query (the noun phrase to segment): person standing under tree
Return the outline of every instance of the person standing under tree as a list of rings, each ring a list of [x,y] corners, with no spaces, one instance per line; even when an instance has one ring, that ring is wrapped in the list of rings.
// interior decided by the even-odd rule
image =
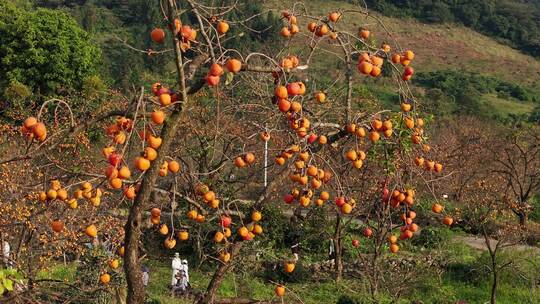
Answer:
[[[302,233],[302,229],[301,225],[297,222],[296,217],[293,215],[291,218],[291,225],[286,238],[286,242],[290,244],[291,252],[294,257],[293,259],[296,263],[299,259],[300,253],[300,245]]]
[[[142,268],[142,278],[143,284],[146,290],[147,285],[148,287],[149,277],[149,271],[148,267],[147,267],[143,265]]]
[[[184,272],[185,277],[186,281],[186,288],[189,284],[189,275],[188,262],[185,258],[183,261],[182,259],[182,269]]]
[[[175,256],[172,261],[172,272],[171,287],[173,287],[177,285],[177,276],[178,272],[182,269],[182,261],[179,256],[179,253],[175,253]]]
[[[10,245],[7,240],[4,239],[4,234],[0,235],[0,242],[1,246],[2,258],[3,263],[6,268],[10,268],[11,267],[10,254]]]
[[[331,237],[330,241],[329,250],[329,259],[331,263],[332,267],[334,265],[336,252],[335,253],[335,248],[334,241]]]

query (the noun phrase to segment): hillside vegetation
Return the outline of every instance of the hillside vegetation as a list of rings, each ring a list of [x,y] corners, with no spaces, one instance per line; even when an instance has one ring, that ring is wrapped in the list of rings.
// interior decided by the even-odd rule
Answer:
[[[506,45],[462,25],[453,23],[439,24],[426,24],[409,17],[394,17],[379,15],[380,19],[392,33],[393,37],[375,37],[378,41],[385,40],[392,44],[400,45],[404,48],[409,46],[414,47],[416,55],[414,67],[428,77],[445,78],[446,83],[454,83],[456,90],[445,98],[459,103],[458,97],[465,94],[478,104],[475,109],[466,109],[458,112],[472,112],[472,114],[503,119],[509,115],[516,115],[526,118],[535,108],[540,100],[540,61]],[[315,0],[304,3],[308,10],[323,14],[336,10],[347,10],[363,8],[343,1],[323,1]],[[352,19],[342,18],[342,27],[366,27],[381,33],[380,25],[360,19]],[[461,85],[474,82],[477,78],[501,83],[498,89],[490,89],[490,85],[479,84],[476,88],[469,88]],[[287,1],[271,0],[266,3],[267,7],[277,13],[287,6]],[[415,81],[415,84],[426,89],[438,89],[444,91],[448,86],[438,86],[443,82],[433,83]],[[499,90],[503,87],[513,87],[520,91],[527,92],[521,96],[509,94],[507,89]],[[383,87],[379,80],[370,85]],[[457,109],[463,106],[458,105],[449,105]],[[457,78],[462,79],[456,82]]]
[[[405,0],[367,0],[366,2],[371,8],[379,11],[386,15],[401,17],[414,17],[424,22],[437,23],[457,22],[497,39],[523,52],[536,57],[540,57],[540,1],[514,0],[479,1],[455,0],[413,1]],[[347,2],[358,2],[353,0]]]
[[[435,103],[445,114],[466,113],[504,121],[526,120],[537,121],[540,96],[540,61],[513,48],[506,42],[495,37],[489,37],[478,32],[489,33],[476,27],[481,24],[498,21],[509,14],[524,14],[523,7],[530,8],[529,13],[520,22],[527,22],[536,12],[536,5],[523,3],[511,6],[505,1],[496,2],[497,9],[490,15],[483,16],[479,23],[469,23],[458,18],[460,9],[451,7],[449,11],[453,17],[434,19],[429,17],[441,5],[435,4],[430,7],[425,7],[417,1],[367,1],[368,7],[378,10],[377,15],[391,33],[393,37],[374,37],[373,41],[387,41],[392,45],[414,48],[417,55],[414,66],[424,80],[428,77],[439,81],[414,81],[425,102],[431,109]],[[101,79],[113,87],[128,91],[134,86],[169,77],[176,70],[167,56],[149,56],[131,49],[127,45],[142,50],[154,48],[147,33],[154,27],[162,26],[157,1],[48,1],[40,0],[33,5],[67,11],[90,34],[102,51]],[[233,20],[256,14],[261,16],[250,20],[246,26],[260,30],[258,34],[251,33],[244,28],[233,28],[234,34],[248,33],[246,37],[228,40],[227,46],[241,49],[252,45],[262,50],[270,51],[282,22],[278,19],[282,10],[289,6],[288,2],[280,0],[240,2],[242,9],[230,16]],[[303,3],[308,11],[323,15],[336,10],[364,9],[351,1],[328,1],[314,0]],[[331,55],[315,59],[311,68],[330,84],[336,76],[334,72],[338,64]],[[395,102],[396,93],[387,89],[384,79],[368,80],[368,92],[377,92],[381,102],[388,104]],[[377,33],[383,32],[380,25],[361,18],[351,19],[343,18],[338,27],[366,27]],[[19,6],[30,10],[31,1],[19,1]],[[530,40],[534,41],[535,25],[530,25]],[[453,93],[445,92],[450,82],[454,83]],[[301,29],[305,29],[306,24],[300,24]],[[479,78],[487,81],[478,83]],[[25,90],[24,86],[17,91]],[[16,83],[20,86],[28,84]]]

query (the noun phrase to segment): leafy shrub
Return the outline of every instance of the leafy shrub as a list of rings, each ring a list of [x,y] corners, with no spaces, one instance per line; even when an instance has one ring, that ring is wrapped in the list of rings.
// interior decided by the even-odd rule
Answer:
[[[264,234],[262,235],[268,242],[272,242],[271,244],[267,244],[267,246],[271,246],[275,248],[285,248],[284,239],[289,220],[283,215],[281,211],[277,206],[277,204],[265,204],[261,211],[264,217],[261,223],[263,227],[272,227],[272,229],[266,229]]]
[[[342,295],[338,300],[336,303],[337,304],[359,304],[364,302],[360,302],[357,298],[347,295]]]
[[[0,269],[0,295],[1,297],[4,293],[13,291],[15,282],[22,279],[22,275],[18,273],[16,269],[10,268],[8,269]]]
[[[107,88],[105,84],[101,79],[100,77],[96,75],[91,75],[93,76],[86,77],[83,81],[82,89],[84,93],[84,95],[90,97],[94,97],[101,92],[105,91]]]
[[[0,116],[9,119],[13,119],[21,115],[26,115],[33,107],[28,100],[32,94],[28,87],[21,83],[16,80],[14,80],[7,85],[3,92],[3,95],[5,99],[4,101],[0,101]]]
[[[534,221],[540,221],[540,193],[531,199],[532,212],[529,214],[529,218]]]
[[[116,303],[117,297],[125,297],[125,277],[121,267],[115,270],[110,269],[107,264],[111,256],[100,246],[87,249],[81,257],[74,276],[78,278],[77,283],[81,288],[71,288],[66,291],[73,298],[77,298],[79,303],[94,303],[101,304]],[[99,288],[103,286],[100,280],[100,276],[104,271],[107,268],[111,278],[107,288]]]
[[[452,231],[445,227],[428,226],[424,227],[416,237],[412,238],[411,243],[415,246],[426,248],[440,248],[448,244],[453,234]]]

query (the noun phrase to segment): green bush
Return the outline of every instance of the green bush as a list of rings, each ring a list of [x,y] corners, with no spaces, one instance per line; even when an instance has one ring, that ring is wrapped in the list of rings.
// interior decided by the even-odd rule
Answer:
[[[28,110],[33,108],[28,99],[33,95],[29,88],[25,85],[15,80],[8,84],[4,90],[3,95],[6,101],[0,101],[0,117],[3,117],[12,119],[18,117],[22,115],[26,115]],[[0,94],[1,97],[1,91]]]
[[[71,288],[65,292],[71,297],[79,299],[77,303],[95,303],[100,304],[119,303],[115,300],[125,296],[125,277],[121,267],[113,271],[107,264],[111,256],[109,256],[101,246],[87,249],[81,257],[76,269],[74,276],[77,280],[76,283],[82,288]],[[106,288],[100,288],[104,285],[100,282],[100,277],[106,270],[112,278]],[[93,291],[85,291],[93,289]]]
[[[508,96],[523,101],[532,101],[534,95],[532,91],[517,84],[499,80],[493,77],[481,75],[479,74],[453,70],[440,70],[442,71],[422,72],[418,74],[414,81],[418,85],[429,88],[435,88],[439,89],[446,94],[455,98],[462,97],[468,95],[475,95],[489,93],[497,93],[501,96]],[[461,101],[456,100],[457,104]]]
[[[342,294],[336,303],[337,304],[356,304],[365,303],[356,297],[354,297],[347,295],[343,295]]]
[[[415,246],[426,248],[435,249],[439,248],[444,247],[448,244],[454,234],[451,230],[446,227],[427,226],[423,228],[418,235],[411,239],[411,243]]]

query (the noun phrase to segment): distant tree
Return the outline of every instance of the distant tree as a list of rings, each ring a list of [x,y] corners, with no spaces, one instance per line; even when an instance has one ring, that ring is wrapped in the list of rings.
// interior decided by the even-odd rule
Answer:
[[[0,7],[0,94],[4,95],[6,88],[15,83],[23,84],[33,92],[48,95],[53,95],[64,92],[69,89],[80,89],[86,77],[97,75],[97,68],[101,55],[100,50],[91,42],[88,34],[78,26],[74,19],[60,11],[54,11],[47,9],[38,9],[34,11],[25,11],[8,2],[1,2]]]

